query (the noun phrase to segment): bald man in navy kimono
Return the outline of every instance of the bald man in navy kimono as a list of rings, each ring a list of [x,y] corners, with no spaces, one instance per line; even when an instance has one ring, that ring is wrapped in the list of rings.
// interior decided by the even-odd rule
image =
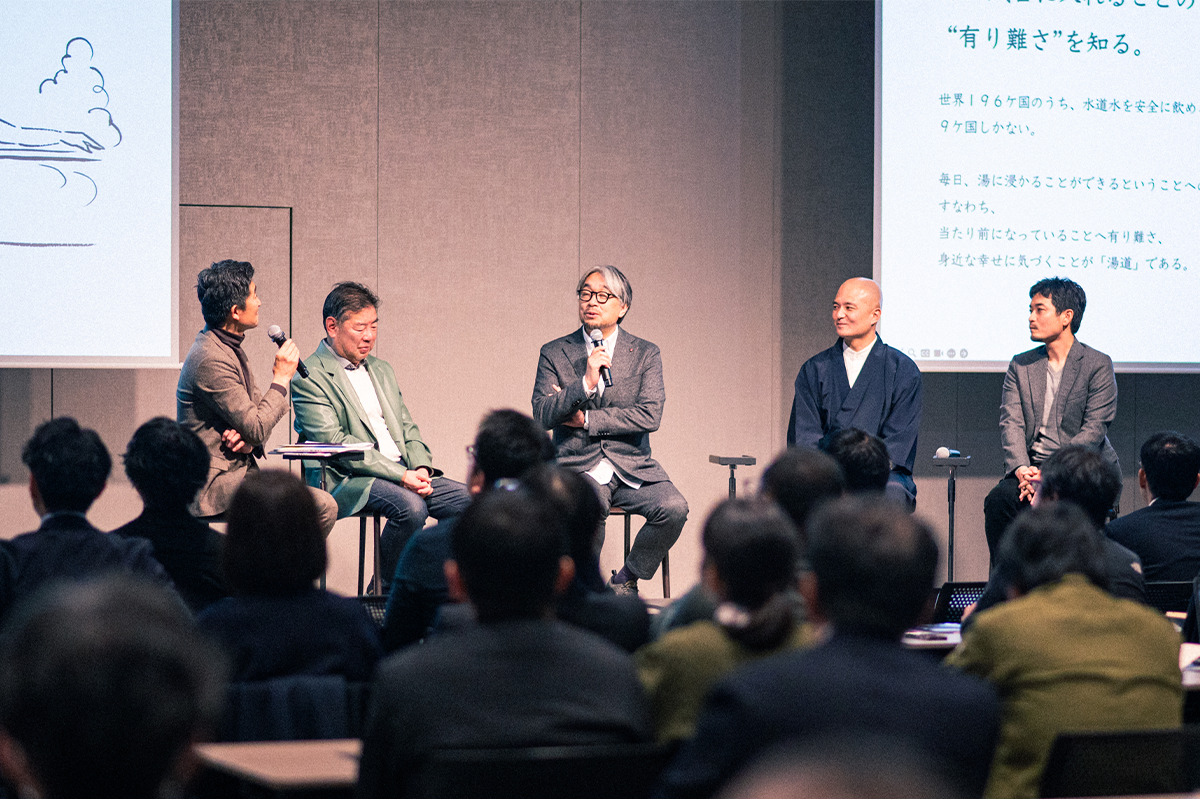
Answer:
[[[815,447],[825,435],[844,428],[859,428],[884,440],[892,466],[886,492],[891,497],[901,500],[914,509],[916,489],[912,476],[922,404],[922,379],[916,364],[902,352],[885,344],[875,332],[881,315],[881,294],[878,284],[867,278],[852,278],[841,285],[833,302],[832,318],[840,341],[806,361],[796,378],[794,400],[787,436],[788,445]]]

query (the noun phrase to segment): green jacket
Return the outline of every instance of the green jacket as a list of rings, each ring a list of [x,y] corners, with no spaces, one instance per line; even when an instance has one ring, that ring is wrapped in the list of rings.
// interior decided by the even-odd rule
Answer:
[[[426,466],[435,476],[443,473],[433,468],[431,455],[406,407],[393,370],[388,363],[373,356],[366,357],[365,366],[375,386],[385,420],[399,450],[404,456],[404,465],[392,461],[380,454],[376,438],[357,394],[344,374],[345,370],[323,340],[313,354],[304,361],[310,376],[302,379],[298,373],[291,380],[291,393],[295,416],[295,428],[301,440],[326,443],[373,442],[377,447],[365,453],[362,461],[331,462],[327,467],[327,488],[337,501],[339,517],[349,516],[365,506],[374,479],[381,478],[400,484],[406,470]],[[312,484],[318,471],[316,462],[304,462]]]
[[[1169,620],[1156,610],[1130,600],[1114,598],[1079,574],[1069,574],[1057,581],[1037,588],[1023,596],[978,613],[958,648],[947,657],[946,663],[990,681],[997,689],[1003,704],[1000,738],[985,793],[987,797],[1036,797],[1049,752],[1056,736],[1063,732],[1149,729],[1177,727],[1181,724],[1183,696],[1178,657],[1180,638]]]

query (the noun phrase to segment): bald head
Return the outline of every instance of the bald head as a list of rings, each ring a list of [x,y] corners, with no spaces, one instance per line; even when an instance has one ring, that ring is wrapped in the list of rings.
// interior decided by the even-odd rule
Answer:
[[[852,292],[863,298],[865,303],[876,308],[881,307],[881,290],[879,284],[872,279],[861,277],[855,277],[844,282],[839,289],[838,295],[845,291]]]
[[[853,350],[860,350],[874,342],[875,330],[881,314],[881,291],[879,285],[873,280],[859,277],[847,280],[840,287],[833,301],[832,316],[837,333]]]

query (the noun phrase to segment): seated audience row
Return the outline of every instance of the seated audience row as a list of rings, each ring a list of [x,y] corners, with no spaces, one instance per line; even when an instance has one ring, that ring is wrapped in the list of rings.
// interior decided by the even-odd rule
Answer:
[[[900,646],[900,635],[926,614],[939,553],[928,525],[879,497],[872,475],[878,441],[858,431],[842,431],[826,443],[829,453],[790,449],[764,472],[761,497],[721,502],[703,525],[702,585],[667,611],[674,623],[651,644],[646,607],[634,596],[617,597],[600,575],[598,553],[603,510],[588,478],[552,465],[545,432],[528,416],[499,410],[484,417],[471,452],[470,505],[459,519],[415,534],[395,572],[388,624],[409,631],[385,659],[378,631],[359,602],[314,587],[328,560],[313,494],[288,471],[254,471],[231,500],[225,537],[188,517],[185,510],[207,470],[206,450],[170,419],[155,419],[138,428],[125,455],[126,470],[144,502],[144,512],[115,536],[98,532],[84,517],[108,477],[112,462],[97,435],[66,418],[41,425],[23,452],[40,529],[0,544],[0,610],[8,621],[0,637],[0,770],[21,789],[44,794],[177,792],[186,774],[188,743],[214,730],[225,680],[255,681],[293,675],[341,675],[354,681],[374,679],[358,788],[369,795],[404,791],[434,749],[680,741],[682,746],[662,777],[663,794],[695,796],[724,791],[796,794],[821,787],[925,787],[947,795],[1035,796],[1050,746],[1059,731],[1173,727],[1181,723],[1178,635],[1164,616],[1119,596],[1144,594],[1137,556],[1100,533],[1121,477],[1090,449],[1065,446],[1044,463],[1033,509],[1019,516],[1003,536],[986,601],[969,617],[962,643],[942,664]],[[1183,505],[1200,469],[1200,452],[1187,437],[1165,433],[1146,442],[1140,479],[1148,497]],[[872,783],[863,777],[882,752],[905,762],[891,783]]]

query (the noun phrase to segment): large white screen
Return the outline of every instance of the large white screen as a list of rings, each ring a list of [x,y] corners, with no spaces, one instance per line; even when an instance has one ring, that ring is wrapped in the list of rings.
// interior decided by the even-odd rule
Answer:
[[[0,366],[177,366],[174,157],[174,3],[169,0],[0,0]]]
[[[1029,287],[1043,276],[1064,276],[1081,283],[1089,299],[1078,337],[1110,355],[1121,369],[1167,371],[1200,368],[1200,338],[1187,333],[1194,309],[1200,308],[1200,173],[1196,160],[1200,128],[1200,88],[1193,56],[1200,29],[1200,2],[1183,0],[908,0],[880,3],[878,62],[877,276],[885,289],[884,335],[929,370],[1002,370],[1012,355],[1031,347],[1026,320]]]

